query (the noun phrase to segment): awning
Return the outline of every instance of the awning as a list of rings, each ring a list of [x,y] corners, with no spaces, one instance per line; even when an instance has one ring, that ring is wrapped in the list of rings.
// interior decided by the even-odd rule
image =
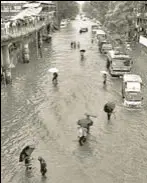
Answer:
[[[27,3],[29,4],[25,4],[24,3],[23,8],[36,8],[40,6],[40,3]]]
[[[27,17],[36,16],[41,12],[42,8],[43,7],[38,7],[40,8],[28,8],[22,11],[11,19],[12,20],[18,20],[19,19],[24,20],[26,16]]]
[[[34,1],[42,4],[54,5],[55,3],[52,1]]]
[[[139,44],[140,43],[147,47],[147,38],[143,36],[140,36],[139,40]]]

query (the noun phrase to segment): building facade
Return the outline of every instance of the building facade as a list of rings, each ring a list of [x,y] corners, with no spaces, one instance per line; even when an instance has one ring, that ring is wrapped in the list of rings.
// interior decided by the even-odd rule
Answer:
[[[140,1],[140,4],[138,10],[137,16],[136,27],[138,31],[139,32],[146,37],[147,37],[147,1]]]
[[[138,9],[137,17],[136,22],[137,35],[139,43],[143,46],[143,49],[144,47],[147,52],[147,1],[140,1]]]
[[[22,10],[22,6],[28,2],[26,1],[1,1],[1,18],[4,19],[9,19],[16,15],[17,14]]]

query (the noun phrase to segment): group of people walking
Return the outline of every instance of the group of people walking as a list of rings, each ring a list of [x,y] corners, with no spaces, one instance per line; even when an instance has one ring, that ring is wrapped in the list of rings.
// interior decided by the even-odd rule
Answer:
[[[78,41],[79,42],[73,41],[71,43],[71,48],[75,48],[74,49],[78,48],[79,50],[80,46],[80,42]]]
[[[21,154],[20,152],[19,162],[23,162],[24,161],[26,169],[27,172],[31,172],[32,170],[32,163],[33,157],[32,159],[31,154],[35,148],[28,145],[22,150]],[[42,175],[42,176],[46,176],[45,175],[47,172],[47,165],[44,159],[40,156],[39,155],[38,160],[40,163],[40,171]]]

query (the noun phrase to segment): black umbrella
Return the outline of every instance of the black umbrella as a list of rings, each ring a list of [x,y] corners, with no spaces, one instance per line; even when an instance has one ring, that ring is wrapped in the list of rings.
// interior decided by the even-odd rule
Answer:
[[[19,162],[23,162],[24,161],[26,157],[31,156],[31,155],[35,148],[33,145],[29,145],[27,146],[21,151],[19,159]]]
[[[85,49],[81,49],[80,52],[84,52],[83,53],[87,51]]]
[[[104,111],[107,113],[113,112],[113,111],[115,107],[115,103],[111,102],[107,102],[109,103],[106,103],[104,107]]]
[[[93,125],[93,124],[92,120],[88,119],[82,119],[78,121],[77,124],[84,128],[87,128],[87,126],[92,125]]]

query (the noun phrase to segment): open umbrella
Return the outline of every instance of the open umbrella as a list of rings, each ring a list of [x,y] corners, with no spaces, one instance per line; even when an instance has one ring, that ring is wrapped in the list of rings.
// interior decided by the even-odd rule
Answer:
[[[27,146],[21,151],[19,159],[19,162],[23,162],[24,161],[26,157],[31,156],[32,152],[34,151],[35,147],[34,145],[29,145]]]
[[[50,68],[48,71],[52,73],[53,73],[60,71],[56,68]]]
[[[89,113],[85,113],[84,115],[89,116],[95,118],[97,118],[97,116],[88,114]]]
[[[106,71],[100,71],[102,75],[103,74],[107,74],[108,76],[108,72]]]
[[[104,111],[108,113],[110,112],[114,112],[113,111],[115,107],[115,103],[111,102],[107,102],[109,103],[106,103],[104,107]]]
[[[85,49],[81,49],[80,52],[84,52],[83,53],[87,51]]]
[[[92,126],[93,122],[89,119],[82,119],[78,121],[77,124],[84,128],[88,128],[86,127],[91,124]]]

